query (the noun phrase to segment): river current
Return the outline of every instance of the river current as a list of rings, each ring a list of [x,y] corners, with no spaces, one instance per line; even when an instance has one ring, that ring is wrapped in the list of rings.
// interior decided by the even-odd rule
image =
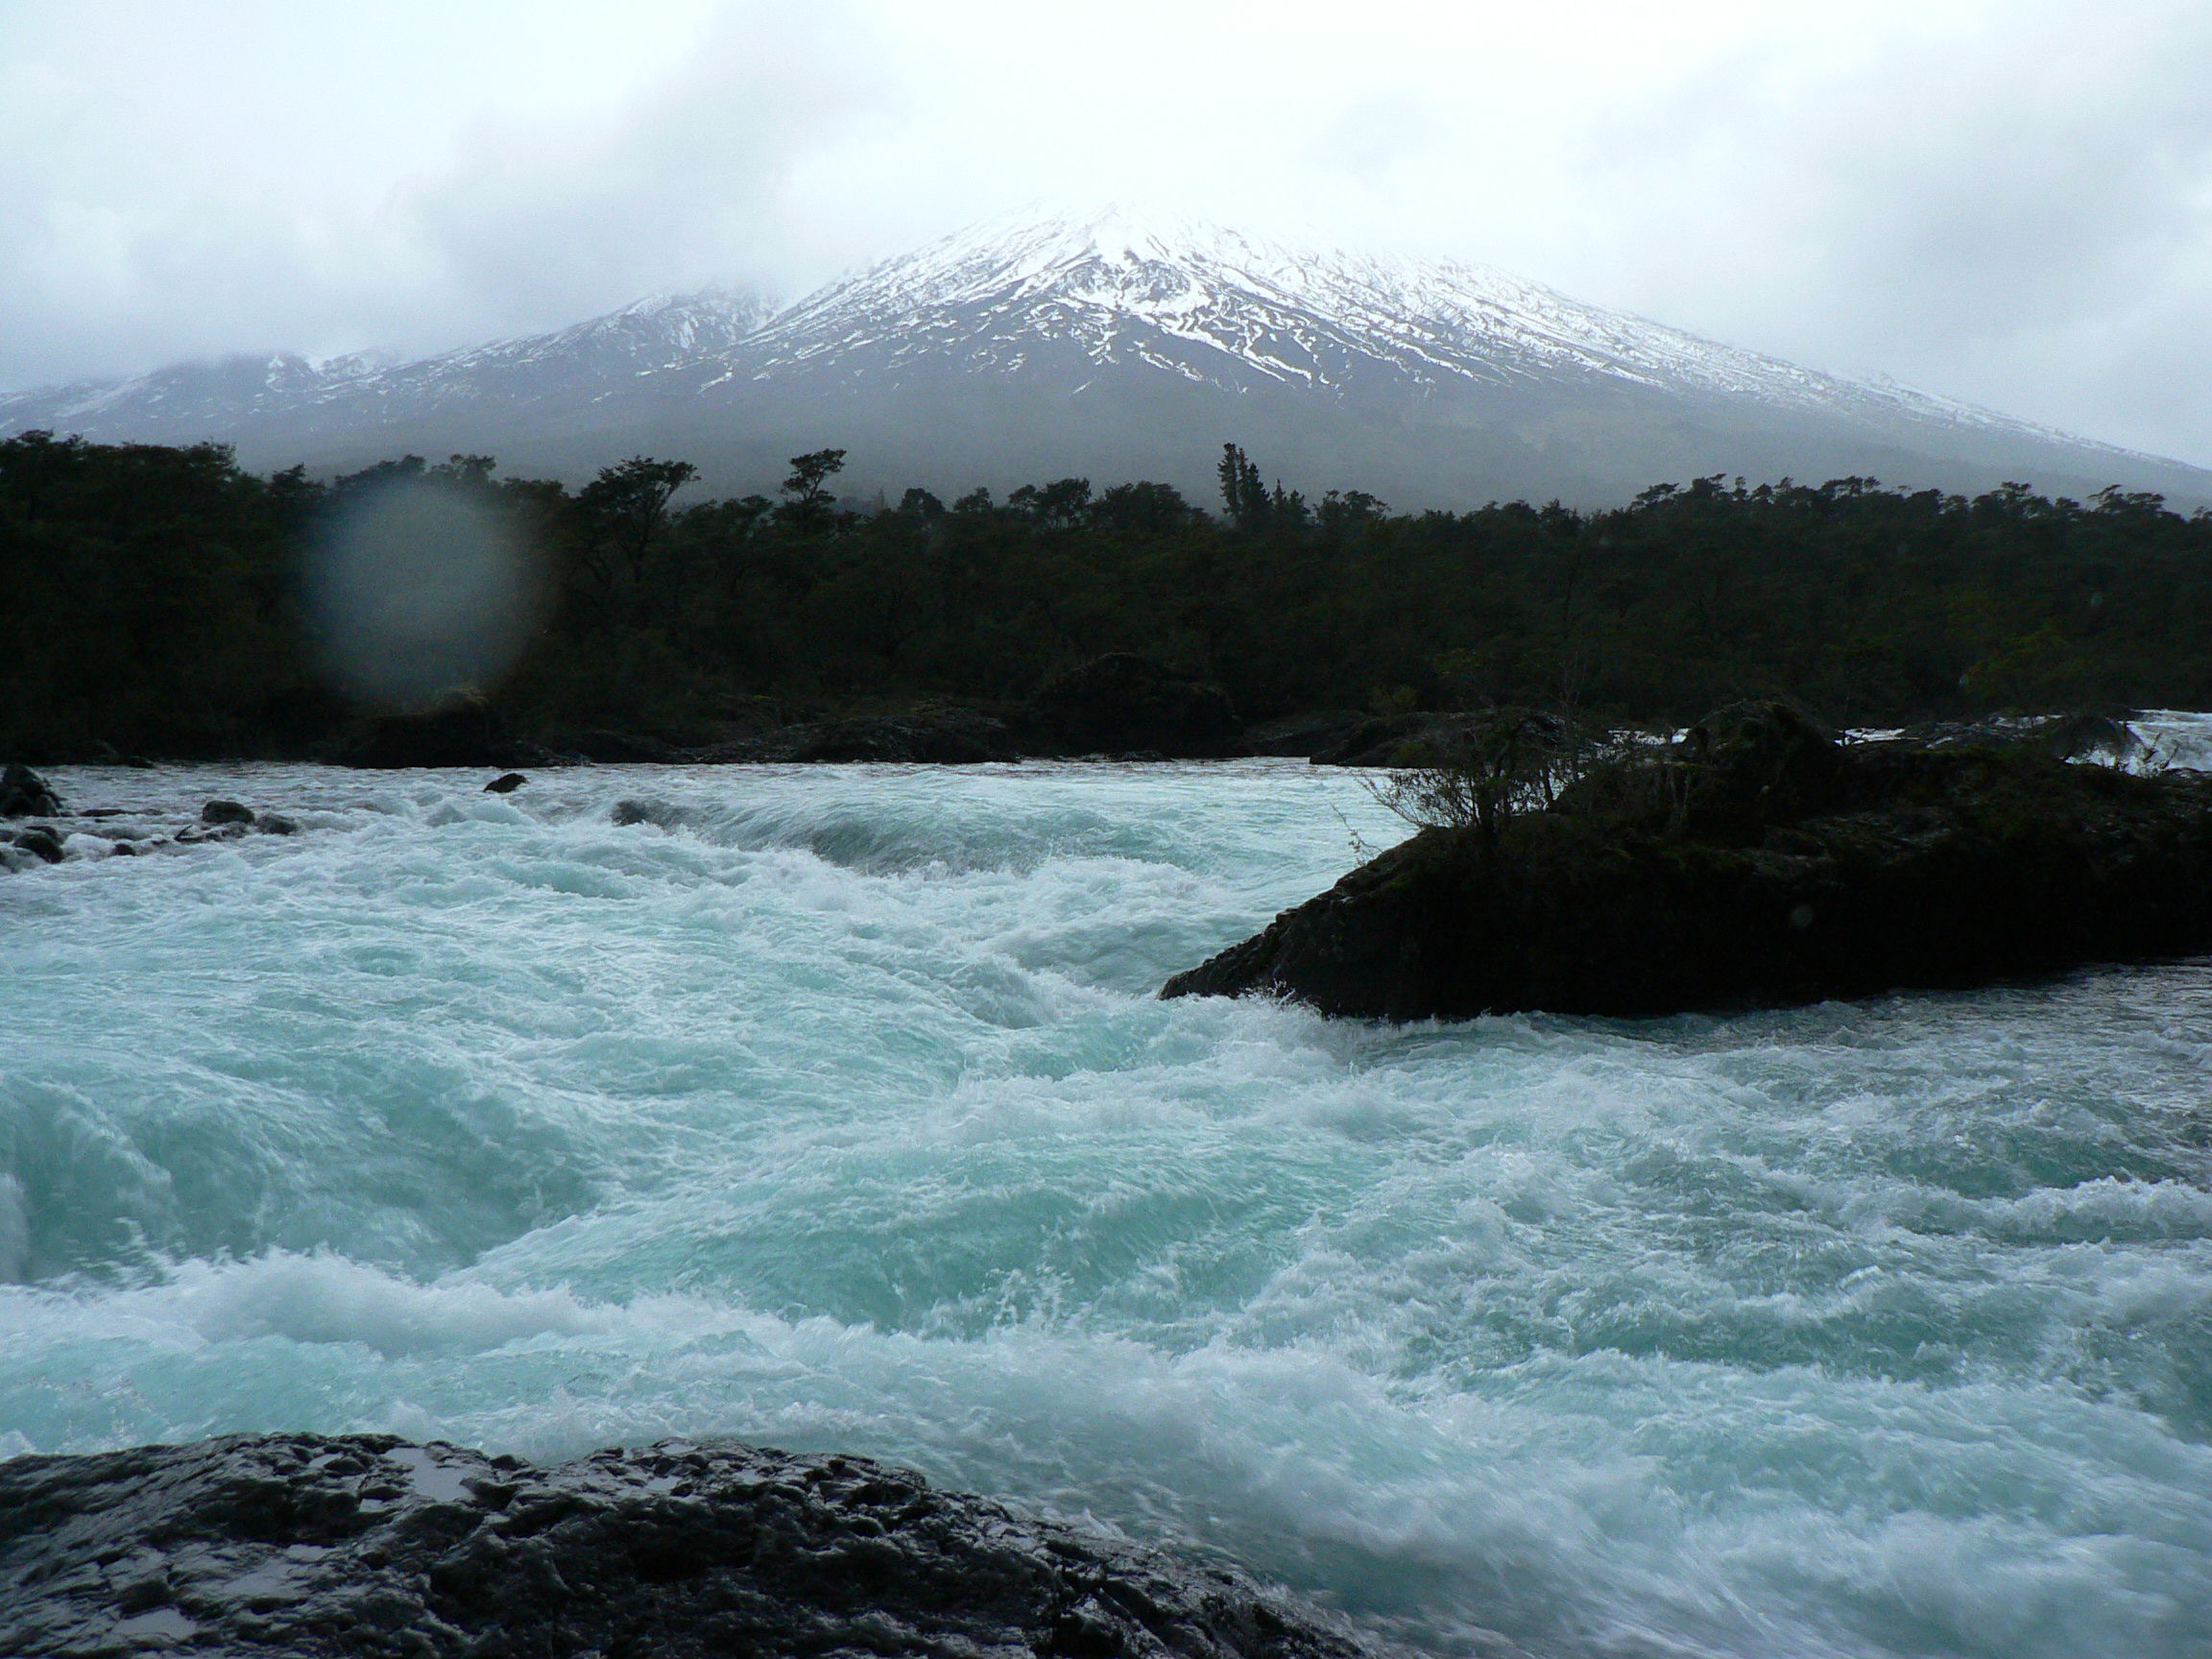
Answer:
[[[2154,1656],[2212,1653],[2212,962],[2090,972],[2051,983],[1716,1018],[1630,1022],[1532,1017],[1382,1028],[1256,1001],[1156,1000],[1155,987],[1405,833],[1353,778],[1277,760],[1210,765],[570,769],[492,797],[477,774],[251,767],[55,772],[71,804],[185,815],[215,795],[290,813],[302,831],[119,859],[87,854],[0,880],[0,1456],[264,1430],[382,1431],[551,1458],[616,1442],[715,1435],[894,1458],[942,1482],[1222,1550],[1426,1650],[1572,1656]]]

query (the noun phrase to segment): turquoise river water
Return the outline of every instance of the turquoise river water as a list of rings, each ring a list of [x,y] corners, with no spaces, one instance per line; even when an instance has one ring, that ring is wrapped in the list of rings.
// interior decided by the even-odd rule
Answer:
[[[2149,1656],[2212,1653],[2212,963],[2102,971],[2029,987],[1644,1023],[1535,1017],[1387,1029],[1260,1002],[1154,999],[1154,988],[1404,832],[1352,777],[1261,760],[1221,765],[573,769],[494,798],[472,773],[358,774],[308,767],[59,771],[71,804],[181,814],[217,794],[293,813],[304,831],[115,860],[83,838],[70,860],[0,878],[0,1456],[254,1430],[384,1431],[547,1457],[676,1434],[879,1455],[953,1484],[1228,1551],[1397,1639],[1439,1654],[1484,1651],[1494,1631],[1538,1656]]]

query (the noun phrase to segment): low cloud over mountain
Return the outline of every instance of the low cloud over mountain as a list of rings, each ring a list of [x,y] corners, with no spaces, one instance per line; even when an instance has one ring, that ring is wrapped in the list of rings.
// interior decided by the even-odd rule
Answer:
[[[495,453],[508,470],[581,475],[636,451],[695,460],[716,489],[764,487],[797,449],[846,446],[855,490],[1000,488],[1061,474],[1160,478],[1203,491],[1222,441],[1237,441],[1292,488],[1365,488],[1401,507],[1461,506],[1518,496],[1593,505],[1623,499],[1647,483],[1718,473],[1764,479],[1871,475],[1892,483],[1977,491],[2008,478],[2076,495],[2111,484],[2212,502],[2212,473],[1885,383],[1842,379],[1592,305],[1486,267],[1301,251],[1207,225],[1150,226],[1114,215],[1000,221],[886,261],[779,309],[749,294],[718,292],[646,301],[560,331],[395,365],[356,355],[318,364],[288,355],[171,368],[132,379],[0,397],[0,430],[48,428],[109,440],[232,442],[253,466],[352,467],[402,451]]]

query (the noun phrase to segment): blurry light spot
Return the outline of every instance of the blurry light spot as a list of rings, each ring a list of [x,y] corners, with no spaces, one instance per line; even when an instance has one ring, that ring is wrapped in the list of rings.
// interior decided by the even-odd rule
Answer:
[[[418,478],[373,488],[342,508],[312,551],[305,589],[325,672],[337,688],[358,703],[386,711],[426,708],[456,692],[490,690],[514,667],[536,623],[539,590],[535,562],[514,519],[463,486]]]

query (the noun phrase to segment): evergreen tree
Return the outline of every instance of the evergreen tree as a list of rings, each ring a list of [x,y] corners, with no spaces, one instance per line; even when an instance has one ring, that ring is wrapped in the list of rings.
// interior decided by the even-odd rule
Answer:
[[[1265,526],[1269,516],[1270,498],[1257,468],[1238,445],[1226,443],[1217,470],[1226,517],[1233,529],[1250,534]]]
[[[790,459],[791,471],[780,488],[785,501],[778,511],[781,520],[796,527],[810,528],[826,522],[831,516],[835,498],[827,481],[844,469],[847,451],[840,448],[810,452]]]

